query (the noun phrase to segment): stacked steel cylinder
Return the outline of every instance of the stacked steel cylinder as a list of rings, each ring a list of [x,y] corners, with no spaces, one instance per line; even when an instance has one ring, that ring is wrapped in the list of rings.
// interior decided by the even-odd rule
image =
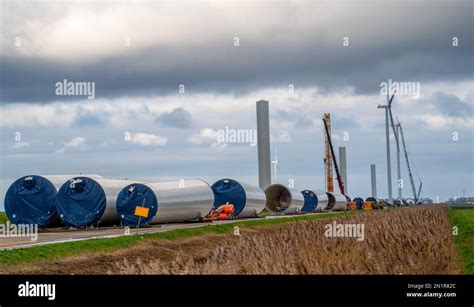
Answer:
[[[208,215],[210,211],[226,203],[234,205],[235,218],[244,218],[257,217],[265,208],[273,214],[296,214],[318,212],[333,210],[345,210],[346,202],[345,196],[326,192],[318,189],[301,191],[278,184],[271,185],[264,190],[234,179],[226,178],[216,181],[212,186],[200,179],[184,179],[175,181],[152,182],[111,179],[96,175],[28,175],[18,179],[9,188],[5,197],[5,211],[11,222],[18,224],[36,224],[42,228],[63,225],[75,228],[83,228],[102,225],[116,225],[142,227],[151,224],[199,221]],[[137,216],[135,211],[137,207],[146,208],[146,217]]]

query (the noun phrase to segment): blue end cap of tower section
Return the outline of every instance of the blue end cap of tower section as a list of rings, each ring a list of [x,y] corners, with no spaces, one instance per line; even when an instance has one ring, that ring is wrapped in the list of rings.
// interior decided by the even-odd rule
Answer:
[[[104,191],[98,182],[88,177],[75,177],[63,184],[59,190],[56,199],[56,208],[59,216],[64,224],[78,228],[84,228],[94,224],[100,220],[106,208],[106,196]]]
[[[136,227],[142,227],[148,225],[157,213],[158,207],[158,200],[153,190],[147,186],[142,184],[130,184],[121,190],[117,196],[116,205],[117,212],[123,226]],[[140,217],[135,215],[135,209],[137,206],[149,208],[148,217]]]
[[[366,201],[371,202],[377,203],[377,199],[373,197],[368,197],[366,200]]]
[[[243,210],[245,206],[246,202],[246,194],[244,189],[241,184],[234,180],[230,179],[221,179],[213,184],[211,188],[212,188],[214,195],[214,202],[213,209],[217,209],[221,205],[228,203],[234,205],[234,215],[236,216],[240,214]]]
[[[55,199],[57,191],[55,187],[50,181],[43,177],[35,175],[31,175],[17,179],[9,188],[6,194],[4,203],[6,214],[11,222],[18,225],[23,224],[36,224],[41,228],[46,227],[54,218],[56,214]]]
[[[364,201],[362,198],[358,197],[354,198],[353,200],[356,204],[358,210],[359,210],[363,209]]]
[[[318,198],[316,194],[312,191],[308,190],[304,190],[300,193],[302,193],[304,197],[304,204],[302,209],[300,209],[304,212],[308,213],[312,212],[316,209],[318,202]]]

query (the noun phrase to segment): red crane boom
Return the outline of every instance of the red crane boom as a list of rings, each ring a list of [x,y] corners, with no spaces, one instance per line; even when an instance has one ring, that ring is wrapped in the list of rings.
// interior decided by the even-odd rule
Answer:
[[[334,166],[336,172],[337,180],[339,188],[341,194],[345,195],[344,187],[340,174],[336,158],[335,156],[333,147],[330,134],[329,132],[328,125],[325,118],[323,116],[323,120],[325,128],[327,140],[329,144],[330,149]]]

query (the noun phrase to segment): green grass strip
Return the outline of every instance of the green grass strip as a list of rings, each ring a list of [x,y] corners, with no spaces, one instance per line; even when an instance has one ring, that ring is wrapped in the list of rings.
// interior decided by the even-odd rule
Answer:
[[[450,222],[453,227],[456,226],[458,230],[458,235],[454,237],[454,241],[458,251],[459,255],[464,267],[464,274],[474,274],[474,209],[449,208],[448,214],[450,219]]]
[[[0,212],[0,223],[4,224],[9,220],[5,212]]]

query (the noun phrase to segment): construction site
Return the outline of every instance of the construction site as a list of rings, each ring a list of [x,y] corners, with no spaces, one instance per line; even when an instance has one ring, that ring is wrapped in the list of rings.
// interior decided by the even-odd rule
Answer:
[[[0,268],[3,273],[115,274],[458,274],[465,272],[450,236],[447,206],[424,203],[420,197],[422,182],[416,188],[402,128],[400,121],[395,122],[391,109],[395,96],[395,92],[382,107],[385,111],[388,182],[388,199],[377,198],[376,165],[369,165],[372,195],[348,195],[346,147],[339,147],[337,156],[331,133],[331,118],[328,112],[320,117],[323,124],[326,186],[302,189],[278,183],[276,179],[279,169],[278,152],[271,160],[270,149],[269,101],[261,100],[256,102],[256,120],[258,140],[258,187],[228,177],[211,183],[198,179],[184,179],[162,182],[120,180],[96,175],[27,175],[16,180],[7,191],[5,205],[8,222],[18,226],[18,235],[2,239],[0,246],[1,259]],[[390,133],[394,135],[397,157],[397,183],[401,180],[401,152],[405,161],[413,194],[412,198],[402,198],[400,185],[396,199],[392,197]],[[348,238],[330,239],[323,229],[329,224],[362,224],[369,229],[362,242]],[[82,255],[109,241],[114,245],[111,252],[98,248],[97,255],[83,259]],[[30,224],[39,228],[36,240],[21,234]],[[277,260],[271,255],[291,252],[294,258]],[[404,257],[390,260],[398,249],[404,249]],[[407,236],[406,227],[416,227],[418,231]],[[165,238],[183,234],[183,238],[168,242]],[[437,235],[427,238],[423,228]],[[299,260],[308,258],[312,254],[310,262]],[[305,246],[303,255],[297,252]],[[320,245],[328,246],[322,252]],[[234,264],[222,266],[219,262]],[[420,257],[420,250],[427,254]],[[53,259],[55,266],[48,265]],[[409,250],[405,247],[411,241]],[[368,261],[354,261],[363,258]],[[436,255],[429,250],[437,250]],[[227,231],[231,234],[218,234]],[[343,255],[348,251],[351,256]]]
[[[198,179],[181,179],[177,181],[159,182],[133,182],[126,180],[107,178],[97,175],[27,175],[15,181],[9,188],[5,197],[5,208],[8,219],[15,225],[37,225],[42,229],[46,229],[64,226],[76,229],[96,229],[106,226],[115,226],[139,228],[157,224],[192,222],[207,222],[251,218],[257,218],[265,211],[272,216],[382,209],[392,206],[420,205],[421,180],[416,190],[410,167],[410,163],[400,123],[394,124],[391,108],[394,93],[386,106],[378,106],[385,108],[387,145],[387,171],[391,169],[390,158],[389,126],[393,129],[397,147],[397,157],[398,183],[401,179],[399,135],[401,136],[408,171],[413,192],[413,199],[401,199],[401,187],[398,188],[398,198],[393,199],[391,189],[392,185],[390,171],[388,179],[388,200],[377,199],[375,165],[370,165],[372,195],[351,197],[346,193],[347,177],[346,147],[339,147],[339,160],[335,153],[331,133],[330,113],[325,113],[322,117],[325,139],[325,166],[326,186],[300,190],[293,186],[286,186],[276,182],[279,167],[278,152],[275,153],[275,161],[270,158],[270,137],[269,102],[262,100],[256,103],[259,187],[235,180],[230,177],[211,183]],[[334,172],[336,174],[337,192],[334,187]],[[274,168],[272,185],[271,167],[273,163]],[[66,231],[62,240],[68,239]]]
[[[473,64],[474,58],[472,0],[440,1],[417,0],[311,1],[228,1],[190,0],[102,1],[0,0],[0,306],[45,304],[73,305],[136,305],[144,303],[167,305],[312,305],[321,303],[358,305],[415,304],[472,305],[474,278],[474,167]]]

